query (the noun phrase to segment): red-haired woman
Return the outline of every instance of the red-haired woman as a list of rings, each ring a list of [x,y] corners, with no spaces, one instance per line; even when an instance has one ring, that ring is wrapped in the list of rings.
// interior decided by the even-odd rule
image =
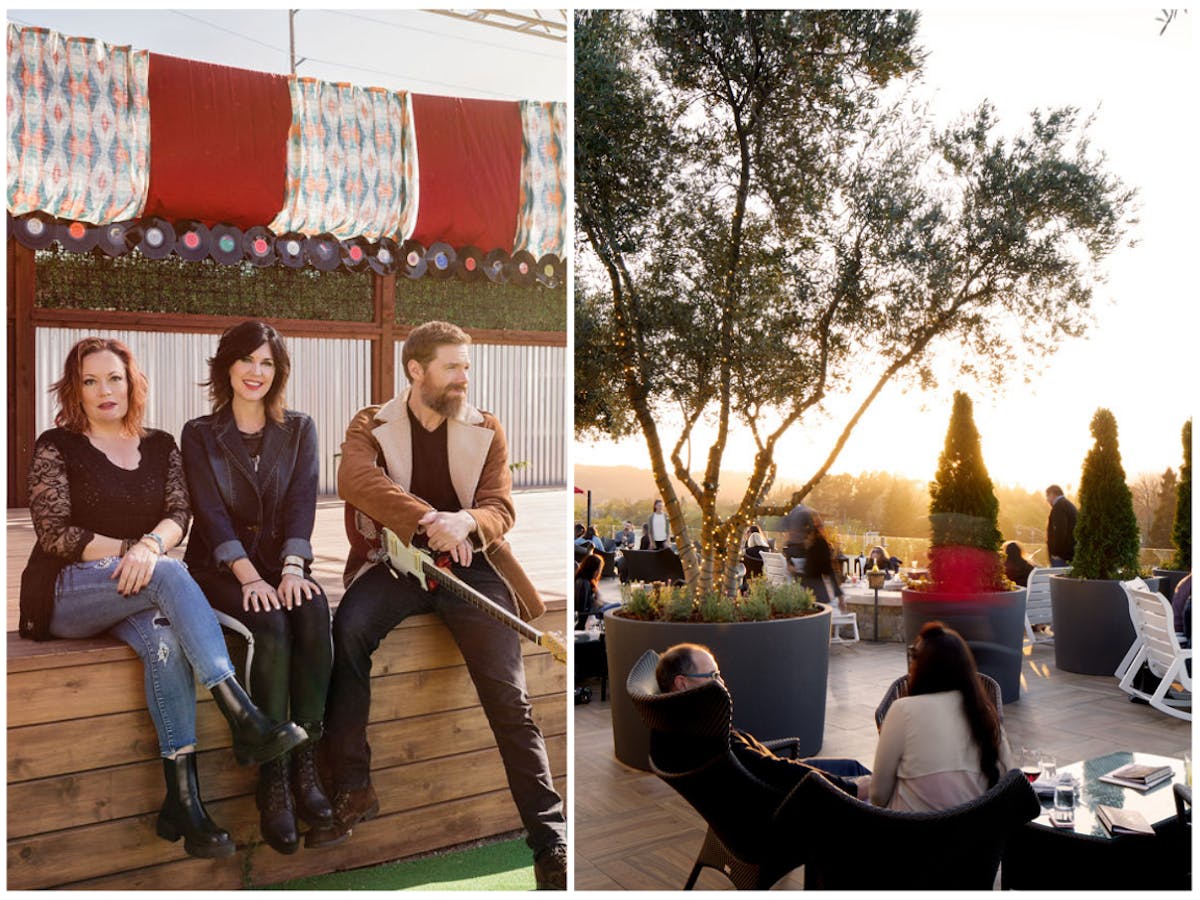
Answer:
[[[328,829],[334,813],[317,773],[312,747],[321,736],[332,662],[331,619],[327,597],[310,575],[319,465],[316,429],[310,416],[283,408],[291,361],[282,336],[269,324],[249,320],[225,331],[209,364],[209,390],[214,412],[186,423],[181,440],[184,466],[194,508],[195,526],[184,559],[213,607],[247,625],[254,637],[255,649],[249,678],[252,697],[273,717],[295,719],[307,732],[311,741],[292,754],[290,770],[286,756],[262,765],[257,798],[262,836],[275,851],[289,855],[299,849],[297,814],[315,830]]]
[[[960,634],[938,622],[927,622],[918,635],[909,672],[909,695],[896,700],[888,710],[880,731],[869,798],[874,805],[909,811],[933,811],[951,808],[971,800],[989,790],[1012,765],[997,711],[981,685],[972,653]]]
[[[237,681],[216,617],[183,564],[165,555],[185,536],[190,514],[180,455],[171,435],[142,427],[148,385],[129,349],[119,341],[92,337],[79,341],[67,354],[62,378],[54,385],[59,407],[55,427],[38,436],[30,474],[30,507],[37,540],[21,580],[20,635],[38,640],[88,637],[109,631],[132,646],[144,662],[147,704],[158,735],[168,791],[157,824],[158,835],[172,842],[183,836],[188,854],[208,858],[231,855],[236,849],[229,835],[210,820],[202,804],[196,775],[195,678],[209,690],[232,728],[234,752],[242,765],[264,762],[287,752],[305,739],[304,731],[291,722],[275,724],[252,703]]]

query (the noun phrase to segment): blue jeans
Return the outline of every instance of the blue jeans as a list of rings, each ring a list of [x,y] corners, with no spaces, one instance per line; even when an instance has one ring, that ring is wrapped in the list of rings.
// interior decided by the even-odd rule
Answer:
[[[110,558],[67,566],[58,576],[50,632],[59,638],[83,638],[109,631],[131,646],[144,661],[148,708],[154,721],[163,756],[195,743],[195,690],[192,670],[207,689],[231,677],[234,672],[220,627],[203,594],[181,562],[171,558],[159,559],[149,584],[133,596],[122,596],[111,576],[119,560]]]

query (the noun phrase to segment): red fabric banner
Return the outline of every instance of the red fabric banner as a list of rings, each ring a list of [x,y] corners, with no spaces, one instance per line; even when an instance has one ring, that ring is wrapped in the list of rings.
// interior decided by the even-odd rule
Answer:
[[[413,117],[418,153],[419,207],[413,238],[426,246],[439,239],[457,247],[474,245],[486,252],[499,247],[511,253],[519,211],[522,152],[522,125],[519,103],[412,94]]]
[[[288,132],[292,122],[291,101],[287,77],[177,58],[151,52],[148,81],[150,113],[150,181],[144,215],[158,215],[168,219],[196,218],[210,225],[223,222],[245,228],[271,222],[284,204]]]

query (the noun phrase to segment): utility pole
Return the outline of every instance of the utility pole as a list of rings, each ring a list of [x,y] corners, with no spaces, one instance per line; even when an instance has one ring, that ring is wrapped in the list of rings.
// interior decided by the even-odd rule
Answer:
[[[294,21],[296,14],[301,10],[293,9],[288,10],[289,24],[289,48],[290,70],[293,77],[296,73],[296,66],[304,61],[304,56],[298,61],[296,58],[295,45]]]

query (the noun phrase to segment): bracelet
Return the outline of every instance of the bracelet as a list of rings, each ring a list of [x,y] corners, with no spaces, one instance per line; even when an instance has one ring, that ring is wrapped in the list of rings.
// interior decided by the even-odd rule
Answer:
[[[140,542],[138,539],[129,538],[121,540],[121,548],[120,555],[123,556],[131,549],[134,544]]]
[[[246,587],[253,584],[261,582],[266,584],[265,579],[259,578],[244,582],[239,582],[242,587]]]
[[[159,551],[157,545],[144,537],[135,543],[146,547],[151,550],[151,551],[156,557],[162,555]]]
[[[152,531],[142,536],[142,540],[149,538],[153,540],[157,545],[159,555],[165,555],[166,551],[165,542],[161,535]]]
[[[303,567],[304,560],[300,555],[290,554],[284,558],[283,563],[284,567],[291,566]]]
[[[282,568],[281,574],[286,575],[290,574],[302,578],[304,575],[303,567],[299,566],[287,565]]]

